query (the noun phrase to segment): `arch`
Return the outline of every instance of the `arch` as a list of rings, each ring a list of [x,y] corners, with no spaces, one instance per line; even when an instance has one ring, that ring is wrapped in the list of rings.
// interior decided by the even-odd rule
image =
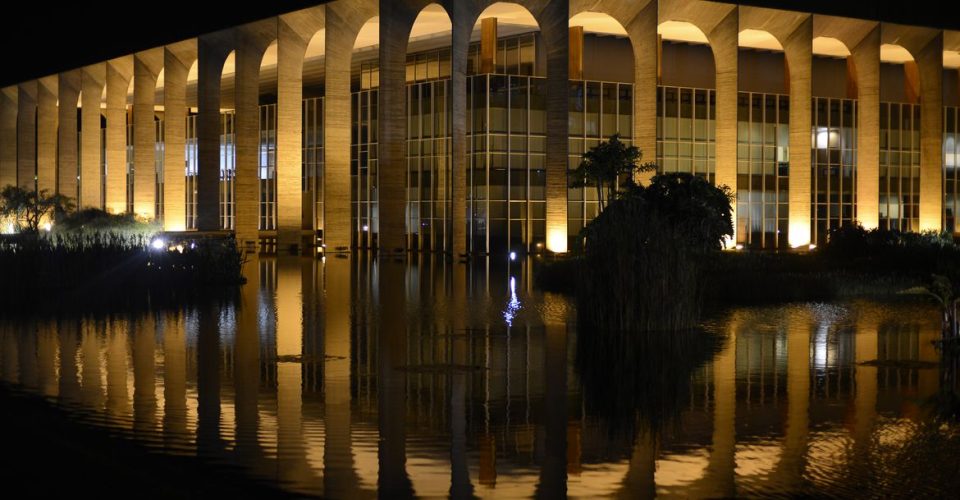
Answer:
[[[698,44],[709,44],[709,40],[701,28],[691,22],[681,21],[665,21],[658,24],[657,33],[665,40]]]
[[[451,60],[449,50],[433,48],[438,40],[442,46],[452,46],[452,20],[444,7],[437,3],[430,3],[421,9],[411,25],[408,39],[406,61],[407,108],[408,123],[407,136],[418,143],[416,149],[421,154],[409,155],[406,165],[406,197],[404,209],[406,242],[407,248],[432,251],[449,250],[451,223],[449,216],[451,165],[445,148],[436,148],[438,139],[445,142],[451,116],[447,98],[450,94]]]
[[[823,36],[818,36],[813,38],[812,43],[812,51],[814,55],[843,58],[851,56],[851,52],[844,42],[836,38]]]
[[[323,173],[322,178],[323,214],[317,223],[327,252],[336,253],[348,252],[352,245],[352,220],[353,206],[351,192],[351,68],[359,33],[379,14],[377,2],[370,0],[362,0],[348,6],[340,2],[333,2],[325,6],[323,73],[324,82],[323,123]]]
[[[783,45],[774,35],[767,31],[755,29],[745,29],[740,31],[738,38],[738,43],[740,47],[764,50],[783,51]]]

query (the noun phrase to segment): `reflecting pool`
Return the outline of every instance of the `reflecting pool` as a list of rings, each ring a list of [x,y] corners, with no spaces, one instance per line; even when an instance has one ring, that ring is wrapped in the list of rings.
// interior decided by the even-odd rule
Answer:
[[[568,298],[534,289],[530,260],[453,264],[422,258],[403,262],[359,256],[348,258],[255,258],[247,263],[248,283],[233,297],[178,309],[39,319],[0,319],[0,380],[9,387],[49,399],[81,423],[106,428],[157,453],[193,456],[294,493],[337,498],[383,495],[514,497],[545,496],[703,497],[823,494],[849,496],[956,494],[956,475],[931,473],[960,456],[959,425],[937,418],[935,403],[945,384],[935,341],[941,328],[936,308],[923,302],[879,303],[866,301],[736,308],[713,312],[700,331],[665,335],[612,335],[577,324],[575,304]]]

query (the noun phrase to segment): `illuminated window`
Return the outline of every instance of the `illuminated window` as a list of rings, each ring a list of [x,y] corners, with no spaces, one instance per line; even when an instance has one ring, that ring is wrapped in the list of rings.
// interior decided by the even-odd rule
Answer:
[[[857,101],[848,99],[834,99],[813,97],[812,118],[811,202],[811,241],[817,244],[824,244],[830,230],[855,221],[856,185],[856,139]]]

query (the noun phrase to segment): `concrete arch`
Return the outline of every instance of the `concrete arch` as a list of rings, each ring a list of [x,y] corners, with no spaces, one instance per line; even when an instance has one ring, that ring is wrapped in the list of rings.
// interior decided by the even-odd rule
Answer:
[[[58,84],[58,116],[57,159],[57,192],[79,202],[78,182],[79,172],[78,129],[78,110],[80,103],[81,78],[82,74],[79,69],[60,73]]]
[[[716,109],[716,185],[721,186],[728,186],[736,196],[737,184],[737,105],[738,83],[738,41],[740,30],[740,10],[737,6],[701,1],[663,0],[660,5],[658,22],[677,21],[690,23],[704,34],[713,54],[715,69]],[[734,248],[737,240],[736,234],[725,244],[729,248]],[[732,217],[736,233],[736,203],[732,203]]]
[[[351,215],[350,145],[351,141],[351,76],[350,71],[355,43],[362,27],[379,14],[378,2],[371,0],[361,0],[352,3],[336,2],[326,6],[324,26],[324,89],[324,174],[323,179],[324,197],[324,241],[328,252],[346,252],[350,250],[352,232]]]
[[[102,94],[105,89],[106,77],[106,63],[99,63],[82,68],[81,80],[81,139],[82,147],[80,163],[80,198],[77,203],[77,208],[104,208],[103,195],[101,184],[103,173],[101,163],[101,126],[102,116],[101,105],[103,101]]]
[[[36,113],[38,89],[38,82],[34,80],[18,84],[18,106],[16,123],[17,129],[16,135],[17,139],[16,144],[16,185],[20,187],[31,191],[36,189]]]
[[[37,190],[46,190],[51,193],[57,192],[57,156],[58,134],[58,121],[59,75],[52,75],[38,79],[37,92],[37,121],[36,138]]]
[[[186,149],[187,90],[190,72],[197,68],[197,40],[193,39],[164,47],[163,64],[164,143],[163,197],[164,201],[163,214],[163,226],[166,231],[182,231],[187,228],[186,213],[186,191],[185,172],[181,167]]]
[[[197,229],[203,231],[220,230],[219,211],[220,130],[221,87],[227,57],[234,47],[233,33],[225,30],[198,37],[197,43],[197,102],[198,106],[197,129],[198,148],[197,197]]]
[[[277,142],[277,240],[280,248],[304,245],[303,230],[314,230],[314,207],[312,203],[313,195],[302,190],[302,103],[305,59],[310,45],[324,29],[326,10],[322,5],[279,16],[277,24],[277,113],[278,119]]]
[[[127,98],[133,85],[134,56],[125,56],[108,61],[106,65],[106,177],[105,208],[108,212],[118,214],[127,212]]]
[[[848,49],[847,95],[858,99],[857,136],[856,219],[864,227],[870,229],[878,227],[879,223],[879,117],[880,95],[880,28],[877,22],[827,16],[815,15],[813,25],[813,39],[826,38],[836,40]]]
[[[134,173],[133,212],[138,216],[149,220],[158,219],[156,194],[157,188],[156,143],[156,115],[155,110],[158,81],[164,68],[164,52],[161,47],[134,54],[134,94],[133,115],[134,137]]]
[[[405,199],[403,215],[408,224],[405,230],[407,248],[416,249],[428,249],[432,251],[450,251],[451,237],[451,222],[446,210],[439,213],[433,212],[435,201],[443,201],[446,208],[450,200],[446,188],[450,173],[448,164],[434,165],[430,178],[431,186],[422,186],[432,190],[435,182],[439,188],[439,192],[432,194],[426,206],[418,204],[416,215],[418,219],[414,221],[410,201]],[[426,5],[420,10],[411,26],[408,41],[408,56],[413,43],[413,52],[417,52],[416,45],[424,42],[429,43],[439,39],[452,43],[452,19],[446,9],[440,3],[434,2]],[[431,224],[425,232],[421,222],[426,213],[443,220],[445,224]],[[417,185],[405,183],[404,193],[420,188],[423,177],[417,175]],[[414,63],[414,80],[421,81],[425,78],[418,73],[420,65]],[[447,119],[451,118],[449,107],[443,105],[443,115]],[[437,76],[441,77],[439,64],[437,64]]]
[[[740,6],[740,32],[749,29],[769,32],[783,46],[786,65],[790,104],[789,119],[789,158],[790,162],[788,200],[788,243],[793,248],[807,247],[811,242],[811,168],[810,164],[812,91],[811,86],[813,16],[809,14],[754,7]]]
[[[278,25],[276,17],[240,26],[234,30],[235,64],[234,90],[236,166],[234,182],[234,228],[238,242],[249,247],[257,245],[259,237],[259,186],[258,177],[260,139],[259,106],[261,65],[268,47],[276,41]]]
[[[915,66],[907,62],[904,66],[906,79],[919,89],[918,97],[921,108],[921,131],[920,135],[921,149],[919,230],[940,230],[943,226],[943,166],[942,135],[943,115],[942,107],[943,99],[943,69],[944,31],[928,28],[911,27],[882,22],[880,32],[881,44],[899,45],[908,51],[915,61]]]

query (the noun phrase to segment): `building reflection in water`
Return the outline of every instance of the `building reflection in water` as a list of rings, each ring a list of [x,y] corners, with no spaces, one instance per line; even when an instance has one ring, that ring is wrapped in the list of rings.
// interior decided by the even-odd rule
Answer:
[[[421,255],[404,262],[358,255],[348,258],[258,257],[247,262],[248,282],[234,297],[163,311],[46,320],[8,319],[0,323],[0,376],[5,383],[56,401],[82,421],[109,427],[163,453],[197,455],[298,493],[343,498],[374,495],[470,496],[728,496],[827,491],[855,494],[870,486],[866,472],[857,468],[858,457],[876,452],[875,441],[906,442],[929,417],[921,402],[939,392],[938,359],[931,342],[938,334],[938,316],[930,306],[862,302],[734,309],[710,319],[703,331],[661,335],[611,335],[576,323],[574,307],[565,297],[533,289],[531,262],[448,264]]]

